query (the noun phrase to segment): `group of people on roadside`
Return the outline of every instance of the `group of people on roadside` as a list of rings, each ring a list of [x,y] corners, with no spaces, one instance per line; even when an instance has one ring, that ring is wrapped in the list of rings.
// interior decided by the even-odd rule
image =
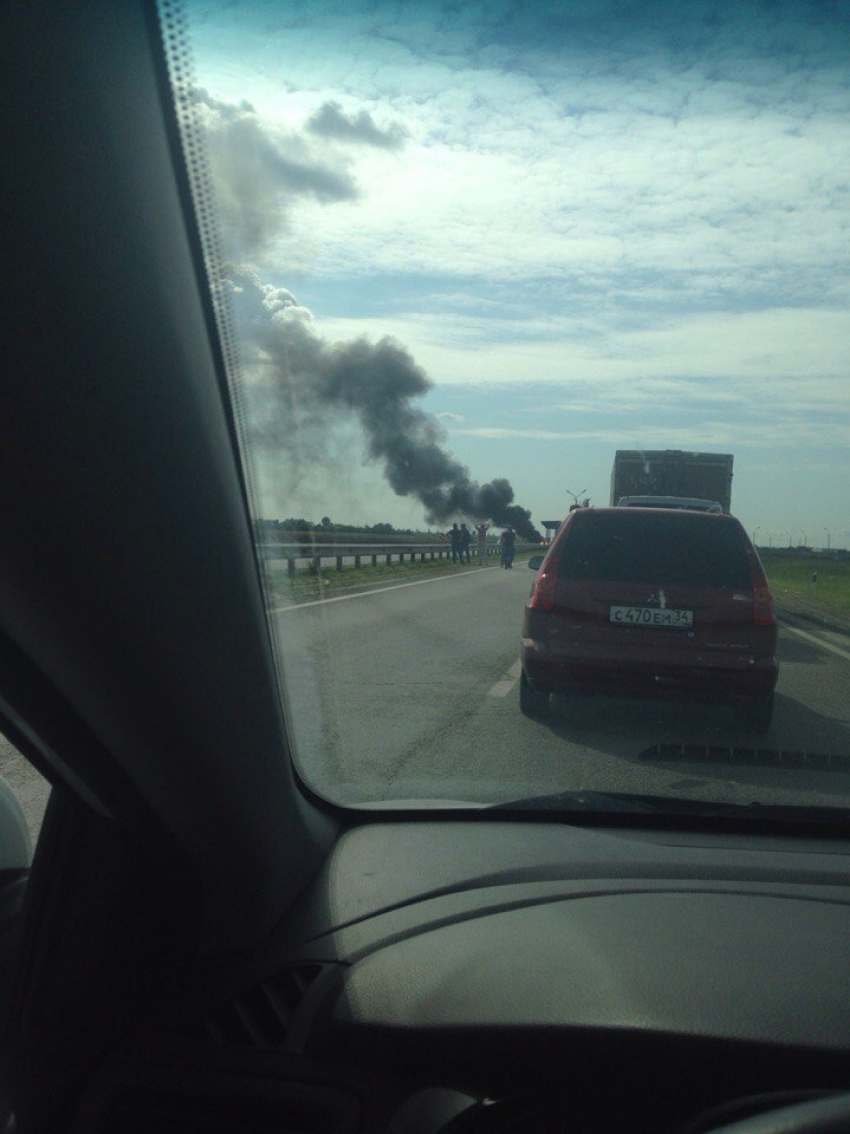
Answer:
[[[474,537],[477,543],[478,555],[480,565],[485,565],[487,556],[487,534],[491,525],[484,523],[475,524],[474,533],[470,531],[466,523],[454,524],[447,534],[450,545],[453,562],[471,563],[471,547]],[[509,524],[501,533],[499,541],[501,567],[512,568],[516,535]]]

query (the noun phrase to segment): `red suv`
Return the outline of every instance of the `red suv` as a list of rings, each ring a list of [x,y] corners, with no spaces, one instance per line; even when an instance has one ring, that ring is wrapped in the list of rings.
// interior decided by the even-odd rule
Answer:
[[[579,509],[570,514],[543,559],[530,562],[540,570],[525,610],[521,651],[520,708],[528,715],[540,715],[547,710],[550,693],[572,691],[717,701],[735,706],[745,726],[760,733],[769,729],[778,674],[776,624],[771,593],[758,555],[739,521],[729,515],[646,508]]]

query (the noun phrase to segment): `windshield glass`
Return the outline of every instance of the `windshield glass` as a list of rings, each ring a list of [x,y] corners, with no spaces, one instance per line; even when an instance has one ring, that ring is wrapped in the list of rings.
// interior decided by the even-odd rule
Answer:
[[[163,2],[162,27],[228,368],[293,756],[305,784],[336,803],[419,802],[488,804],[561,792],[625,793],[693,801],[844,807],[850,792],[850,553],[848,418],[848,28],[848,9],[835,3],[553,3],[274,3]],[[663,500],[665,512],[615,505],[636,496]],[[670,498],[689,498],[702,512],[678,509]]]

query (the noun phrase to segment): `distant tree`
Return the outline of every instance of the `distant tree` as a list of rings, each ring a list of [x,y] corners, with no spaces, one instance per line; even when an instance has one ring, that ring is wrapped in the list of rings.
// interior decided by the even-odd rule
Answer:
[[[260,539],[268,538],[276,534],[279,528],[279,521],[275,519],[266,519],[258,518],[253,521],[255,534],[255,538]]]
[[[389,522],[380,522],[373,525],[347,524],[332,521],[329,517],[325,516],[317,523],[303,517],[289,517],[280,521],[255,521],[257,530],[262,531],[266,525],[273,526],[278,532],[295,532],[320,534],[326,536],[330,533],[372,534],[380,536],[419,536],[431,534],[419,529],[397,528]]]

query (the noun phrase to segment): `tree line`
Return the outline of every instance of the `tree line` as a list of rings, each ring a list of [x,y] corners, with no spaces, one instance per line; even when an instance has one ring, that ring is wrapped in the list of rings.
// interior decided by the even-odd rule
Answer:
[[[335,522],[326,516],[317,522],[301,517],[292,517],[281,520],[259,519],[255,521],[255,528],[258,536],[268,536],[283,532],[327,534],[331,533],[352,534],[363,534],[384,536],[397,535],[407,536],[427,534],[419,530],[406,528],[398,528],[390,523],[383,522],[370,525],[354,525]]]

